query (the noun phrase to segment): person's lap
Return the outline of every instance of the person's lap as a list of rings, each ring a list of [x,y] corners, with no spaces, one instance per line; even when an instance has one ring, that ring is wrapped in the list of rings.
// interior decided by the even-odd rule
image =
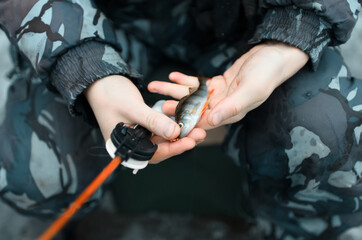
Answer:
[[[257,216],[268,220],[281,228],[277,231],[281,239],[288,236],[310,238],[320,235],[329,240],[350,227],[361,224],[362,218],[360,207],[362,193],[359,181],[362,172],[361,165],[362,147],[360,141],[362,129],[362,95],[359,89],[362,88],[362,81],[348,76],[348,71],[339,55],[332,49],[328,49],[324,55],[317,71],[313,72],[303,69],[281,86],[275,90],[271,97],[260,107],[247,114],[242,123],[237,123],[231,126],[225,145],[227,150],[243,165],[247,166],[249,177],[250,198]]]
[[[362,84],[360,80],[347,77],[347,71],[339,55],[329,48],[324,56],[318,70],[314,72],[304,69],[276,90],[262,106],[248,114],[243,121],[230,126],[225,145],[226,151],[247,167],[250,177],[249,181],[251,197],[257,215],[267,219],[285,229],[287,233],[308,237],[325,232],[337,233],[359,222],[360,187],[358,181],[361,175],[360,165],[357,156],[361,156],[362,147],[359,143],[362,121],[361,112],[362,96],[358,89]],[[30,82],[17,80],[12,84],[16,91],[9,93],[5,123],[2,124],[0,186],[1,193],[4,199],[20,209],[46,213],[57,211],[65,207],[74,194],[83,188],[107,162],[104,157],[91,156],[88,150],[94,146],[104,146],[99,131],[85,125],[82,120],[70,117],[66,107],[59,96],[50,92],[39,82]],[[204,74],[221,74],[240,55],[247,49],[246,45],[238,43],[234,45],[224,45],[211,52],[190,61],[191,67]],[[153,51],[147,52],[147,56],[141,53],[138,46],[137,54],[127,53],[132,57],[132,61],[147,64],[147,58],[153,57]],[[18,90],[25,91],[19,95]]]

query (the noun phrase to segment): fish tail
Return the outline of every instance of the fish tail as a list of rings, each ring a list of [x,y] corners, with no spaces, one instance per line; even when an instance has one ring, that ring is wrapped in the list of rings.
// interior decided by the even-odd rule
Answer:
[[[209,77],[205,77],[198,73],[197,76],[198,80],[200,84],[200,85],[206,83],[207,81],[213,79]]]

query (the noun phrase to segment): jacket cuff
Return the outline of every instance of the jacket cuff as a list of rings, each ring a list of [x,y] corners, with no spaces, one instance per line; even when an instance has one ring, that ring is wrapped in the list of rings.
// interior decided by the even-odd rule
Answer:
[[[95,81],[101,78],[111,75],[121,75],[126,77],[133,81],[136,86],[141,89],[146,88],[141,75],[128,66],[117,51],[112,47],[103,43],[95,41],[87,41],[80,45],[67,51],[66,53],[59,57],[55,66],[51,73],[51,82],[61,94],[67,102],[71,115],[82,115],[85,120],[93,124],[96,123],[95,120],[94,115],[88,103],[82,93],[89,86]]]
[[[331,29],[328,23],[318,16],[313,11],[301,9],[294,6],[290,6],[286,7],[277,7],[268,9],[261,25],[259,25],[253,37],[250,41],[251,44],[255,44],[265,40],[277,40],[299,48],[310,56],[310,60],[313,70],[316,70],[323,52],[331,41]]]

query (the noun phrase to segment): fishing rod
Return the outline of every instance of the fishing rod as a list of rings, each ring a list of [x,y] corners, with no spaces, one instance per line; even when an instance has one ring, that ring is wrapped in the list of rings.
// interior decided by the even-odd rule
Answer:
[[[37,240],[51,240],[68,222],[82,206],[115,170],[120,164],[130,168],[134,169],[133,173],[135,174],[139,169],[145,168],[157,149],[157,145],[154,145],[150,140],[152,133],[142,126],[138,125],[134,128],[130,128],[124,125],[124,123],[119,123],[112,132],[111,137],[106,143],[106,149],[113,159],[102,171],[88,186],[73,202],[62,215],[59,216],[53,223]]]

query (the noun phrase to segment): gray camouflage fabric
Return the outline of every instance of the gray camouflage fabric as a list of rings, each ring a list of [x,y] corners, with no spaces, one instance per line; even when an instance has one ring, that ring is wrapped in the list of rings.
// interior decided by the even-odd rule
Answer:
[[[53,216],[66,208],[74,199],[93,179],[108,162],[104,156],[95,154],[103,144],[101,134],[98,129],[92,128],[84,123],[81,119],[75,119],[70,116],[64,100],[59,96],[48,90],[41,82],[39,78],[30,78],[24,74],[32,73],[26,70],[23,74],[16,74],[14,81],[10,88],[6,106],[6,117],[0,128],[0,194],[3,200],[19,211],[28,214],[35,214],[39,216]],[[91,207],[96,206],[102,195],[104,189],[100,189],[87,203],[82,212],[88,211]]]
[[[264,0],[260,1],[248,0],[244,1],[238,0],[213,1],[205,0],[168,1],[152,0],[95,1],[85,0],[1,0],[0,5],[0,26],[8,35],[11,41],[30,62],[41,79],[57,89],[66,100],[73,114],[91,115],[80,96],[84,89],[97,79],[112,74],[122,74],[132,79],[140,87],[142,86],[141,75],[132,70],[128,64],[133,63],[125,51],[131,47],[136,47],[139,55],[143,45],[152,46],[162,53],[179,60],[190,62],[197,61],[197,56],[207,54],[216,42],[229,43],[238,39],[250,39],[254,43],[269,39],[282,41],[300,48],[311,56],[312,67],[316,68],[322,53],[329,43],[338,44],[347,41],[356,22],[361,0],[333,0],[327,1],[291,0]],[[127,42],[134,37],[138,39],[140,45],[136,44],[129,46]],[[225,60],[235,53],[230,50],[226,53]],[[180,50],[186,41],[188,45],[187,51]],[[152,62],[151,54],[142,63]],[[116,29],[121,29],[122,34],[115,34]],[[84,46],[89,40],[96,43]],[[121,52],[123,48],[122,57],[114,51]]]
[[[276,90],[269,100],[259,108],[248,114],[242,122],[231,125],[224,147],[238,164],[247,167],[251,200],[254,205],[255,217],[271,225],[270,237],[278,239],[331,239],[347,229],[362,223],[360,204],[362,196],[359,184],[362,168],[359,163],[361,154],[362,106],[361,81],[350,76],[339,55],[327,46],[340,44],[348,39],[357,19],[360,2],[352,0],[312,1],[239,1],[235,0],[217,1],[197,0],[175,1],[137,0],[94,2],[84,0],[62,1],[9,0],[0,2],[0,23],[21,56],[15,59],[15,71],[7,100],[5,120],[0,127],[0,196],[18,210],[28,214],[55,215],[62,211],[103,167],[109,159],[92,151],[104,146],[101,134],[78,118],[71,118],[67,110],[76,115],[81,114],[89,122],[94,123],[94,117],[82,93],[94,81],[108,75],[119,74],[129,77],[141,90],[145,85],[142,75],[146,76],[169,58],[186,63],[197,72],[207,76],[221,74],[239,57],[255,43],[270,39],[286,42],[301,49],[310,55],[314,73],[307,67]],[[103,188],[88,202],[89,208],[101,199]]]
[[[242,122],[231,125],[225,143],[225,150],[239,165],[246,166],[249,178],[249,188],[251,201],[256,216],[271,223],[269,233],[279,239],[333,239],[346,230],[362,224],[362,196],[360,179],[362,174],[362,80],[351,77],[348,72],[339,55],[334,50],[328,49],[322,58],[318,72],[311,73],[303,69],[275,91],[265,104],[248,114]]]

